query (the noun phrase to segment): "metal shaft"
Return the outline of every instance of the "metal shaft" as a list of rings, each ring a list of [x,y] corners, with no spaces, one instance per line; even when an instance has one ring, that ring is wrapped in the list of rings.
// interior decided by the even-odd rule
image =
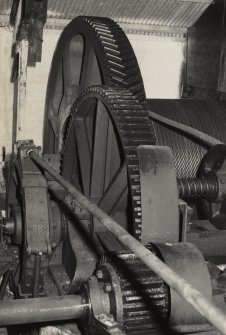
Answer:
[[[75,319],[80,318],[85,315],[88,307],[82,300],[82,297],[78,295],[72,295],[68,296],[58,297],[60,296],[52,297],[35,298],[27,299],[20,299],[4,301],[0,302],[0,326],[7,326],[19,324],[24,324],[45,322],[65,320]]]
[[[207,179],[207,178],[203,179],[195,178],[180,178],[182,179],[177,179],[177,184],[179,196],[180,199],[203,198],[207,198],[213,200],[217,198],[218,194],[218,183],[216,178]]]
[[[224,143],[216,138],[209,135],[199,130],[181,123],[165,117],[161,115],[149,111],[149,114],[150,118],[163,124],[171,127],[179,131],[189,135],[195,138],[201,142],[211,147],[215,145],[221,144],[225,144]]]
[[[226,335],[226,318],[224,313],[202,294],[187,282],[139,242],[134,238],[124,229],[120,226],[97,206],[91,202],[79,191],[62,177],[32,150],[28,150],[27,155],[33,159],[37,164],[45,170],[73,197],[89,212],[124,244],[132,251],[152,270],[157,274],[172,288],[183,298],[190,304],[204,317],[219,330]]]

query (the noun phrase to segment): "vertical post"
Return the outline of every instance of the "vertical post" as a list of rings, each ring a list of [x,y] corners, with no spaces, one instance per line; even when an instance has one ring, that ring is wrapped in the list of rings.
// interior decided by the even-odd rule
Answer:
[[[19,55],[18,73],[17,86],[17,92],[16,111],[14,115],[15,128],[15,136],[14,140],[20,140],[25,139],[23,138],[27,136],[24,133],[24,129],[26,113],[26,103],[27,81],[27,70],[28,48],[28,41],[27,39],[23,39],[17,43],[17,52]]]

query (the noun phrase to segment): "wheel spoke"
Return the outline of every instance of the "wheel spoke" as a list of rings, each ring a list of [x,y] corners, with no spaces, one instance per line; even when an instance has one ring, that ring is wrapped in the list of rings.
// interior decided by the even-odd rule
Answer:
[[[63,95],[60,103],[58,116],[62,119],[62,115],[69,105],[73,104],[75,97],[80,93],[79,85],[79,81],[81,74],[82,65],[83,51],[84,47],[83,46],[83,40],[81,35],[76,35],[67,43],[63,57],[62,62],[62,71],[63,91]]]
[[[104,191],[105,178],[106,160],[108,129],[109,116],[105,106],[101,101],[98,101],[97,106],[95,125],[95,130],[92,157],[92,171],[90,187],[90,196],[94,201],[99,199],[102,195]]]
[[[59,131],[59,127],[58,123],[59,121],[57,117],[52,113],[50,113],[49,116],[48,125],[49,137],[50,137],[49,141],[50,145],[49,143],[50,148],[52,148],[54,152],[58,152]]]
[[[81,179],[83,191],[86,196],[90,195],[89,194],[90,177],[91,163],[91,156],[89,144],[87,135],[87,131],[85,121],[83,118],[76,118],[75,127],[75,135],[77,144],[78,156],[79,163],[80,167]]]
[[[58,124],[58,118],[51,113],[49,116],[49,120],[50,126],[51,126],[54,133],[55,138],[57,138],[58,134],[59,127]]]
[[[111,175],[112,157],[112,143],[114,135],[114,132],[112,123],[109,118],[108,127],[108,137],[107,142],[106,159],[105,177],[104,187],[104,191],[106,191],[107,187],[108,187],[111,180]]]
[[[81,74],[82,66],[82,62],[84,50],[84,44],[82,36],[78,34],[78,35],[74,36],[67,44],[64,55],[63,60],[63,66],[64,88],[65,93],[66,91],[67,96],[70,96],[72,100],[74,97],[78,95],[78,90],[79,82]],[[72,101],[69,102],[72,103]]]
[[[57,116],[59,112],[60,105],[63,97],[64,88],[63,77],[63,61],[61,60],[56,78],[55,77],[54,89],[54,93],[49,105],[50,107],[50,112],[55,115]]]
[[[114,205],[110,211],[109,214],[112,214],[110,215],[115,216],[115,213],[119,213],[117,212],[123,213],[125,214],[128,209],[128,184],[127,184],[121,194],[118,199],[118,201],[116,201]]]
[[[125,162],[113,179],[109,186],[105,192],[98,205],[102,209],[108,214],[112,214],[111,213],[114,208],[114,212],[117,210],[116,205],[119,201],[119,200],[123,194],[124,195],[127,190],[127,170]]]
[[[2,277],[1,283],[0,286],[0,300],[3,300],[4,296],[5,295],[7,286],[10,279],[11,273],[11,271],[9,270],[7,270]]]
[[[114,177],[122,165],[123,163],[122,156],[123,158],[123,153],[119,148],[117,136],[114,129],[113,130],[112,122],[110,122],[109,127],[110,132],[109,137],[108,144],[108,159],[109,159],[108,163],[109,167],[109,171],[108,175],[109,181],[107,185],[108,186],[111,182]],[[106,181],[107,183],[107,178]]]
[[[70,75],[68,66],[67,61],[67,51],[65,56],[64,54],[64,56],[62,62],[62,80],[63,84],[62,85],[63,89],[61,99],[59,103],[58,114],[59,123],[61,123],[61,120],[64,119],[64,115],[65,111],[66,110],[68,105],[72,103],[74,99],[71,91],[72,89],[70,81],[71,81],[71,75]],[[59,127],[59,129],[61,128],[63,127]]]
[[[19,184],[17,174],[16,176],[16,172],[15,169],[12,173],[12,179],[14,183],[15,187],[18,187]]]
[[[80,80],[80,92],[82,92],[85,88],[89,86],[98,84],[102,84],[101,76],[99,66],[97,60],[97,59],[94,48],[89,39],[87,38],[85,42],[85,45],[83,57],[82,70]]]

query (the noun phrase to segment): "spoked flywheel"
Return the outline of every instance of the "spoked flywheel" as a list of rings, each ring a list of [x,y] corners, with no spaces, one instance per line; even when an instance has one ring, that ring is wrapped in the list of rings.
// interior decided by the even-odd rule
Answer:
[[[56,153],[60,152],[62,146],[65,123],[70,113],[70,109],[74,101],[83,90],[92,85],[107,85],[129,89],[137,96],[140,101],[144,101],[145,96],[143,83],[136,57],[126,35],[118,25],[111,19],[98,17],[76,17],[64,30],[59,40],[52,62],[48,83],[46,99],[43,147],[45,153]]]
[[[74,105],[67,133],[63,154],[63,168],[62,173],[65,178],[73,184],[80,188],[83,193],[93,201],[108,214],[114,217],[116,221],[129,231],[140,240],[142,232],[141,225],[142,220],[141,215],[141,196],[137,148],[140,144],[154,144],[154,138],[151,123],[146,109],[132,93],[126,90],[95,86],[88,88],[83,94],[81,94]]]

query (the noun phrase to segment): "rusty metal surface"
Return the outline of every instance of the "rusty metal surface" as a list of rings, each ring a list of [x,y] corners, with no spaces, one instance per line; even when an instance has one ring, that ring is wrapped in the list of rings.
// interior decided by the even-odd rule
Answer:
[[[0,307],[0,322],[1,326],[10,325],[23,324],[27,324],[37,322],[44,322],[62,320],[68,320],[72,319],[81,318],[86,312],[87,307],[88,307],[86,303],[80,295],[69,295],[62,297],[47,297],[28,299],[18,299],[5,301],[1,302]]]
[[[15,104],[14,110],[15,120],[13,123],[13,142],[17,140],[22,140],[24,136],[25,121],[26,109],[27,84],[27,60],[29,48],[28,41],[26,40],[20,40],[16,47],[16,51],[19,55],[18,63],[18,76],[16,82],[14,95],[18,97],[17,98]]]
[[[204,14],[193,27],[188,30],[187,64],[187,85],[192,88],[189,93],[190,97],[195,97],[202,98],[200,90],[198,92],[192,87],[202,88],[205,90],[203,91],[209,90],[212,92],[220,91],[221,92],[226,92],[225,85],[225,47],[226,36],[225,31],[225,12],[226,0],[216,0],[214,4],[209,7]]]
[[[176,174],[174,166],[172,150],[168,147],[162,146],[154,146],[142,145],[137,148],[139,162],[141,189],[142,219],[142,242],[144,243],[160,241],[165,242],[179,242],[179,224],[178,201],[178,195],[176,181]]]
[[[202,161],[200,166],[199,173],[200,178],[208,178],[208,176],[212,176],[217,181],[217,185],[218,193],[216,198],[209,202],[203,200],[202,205],[204,211],[206,215],[214,226],[220,229],[226,229],[225,221],[226,217],[225,207],[226,203],[225,204],[226,180],[226,145],[218,145],[213,147],[212,147],[204,157]]]
[[[225,254],[225,250],[226,230],[219,230],[208,221],[204,220],[201,221],[195,220],[190,224],[190,230],[186,236],[186,241],[197,245],[199,249],[207,260],[215,263],[216,264],[221,264],[225,263],[226,256]]]
[[[97,206],[91,202],[77,189],[68,182],[54,170],[48,166],[48,164],[37,155],[33,150],[27,153],[36,163],[50,174],[63,187],[64,187],[71,196],[76,198],[82,206],[90,212],[99,222],[102,225],[115,235],[118,239],[132,251],[152,270],[158,275],[183,298],[220,331],[224,334],[226,334],[226,326],[225,313],[215,305],[199,291],[191,285],[173,270],[169,266],[165,265],[162,261],[135,239]]]
[[[12,237],[20,246],[20,259],[23,259],[23,267],[20,268],[20,277],[15,287],[14,294],[18,290],[20,296],[37,296],[43,293],[44,277],[47,270],[49,256],[52,254],[50,237],[48,196],[47,189],[47,183],[45,179],[32,161],[25,158],[24,154],[28,148],[31,148],[32,144],[27,144],[23,143],[18,149],[18,153],[15,152],[15,156],[11,163],[9,181],[7,187],[8,190],[6,219],[13,219],[13,226],[15,227],[12,232]],[[15,205],[19,212],[12,210]],[[20,212],[20,220],[17,219]]]
[[[79,15],[94,15],[111,17],[112,18],[119,22],[126,23],[147,24],[160,26],[179,27],[189,27],[193,25],[210,4],[213,0],[190,0],[186,1],[182,0],[141,0],[135,3],[131,0],[104,0],[106,1],[98,0],[77,1],[63,0],[65,1],[57,0],[55,1],[49,1],[48,8],[48,17],[56,19],[71,19]],[[12,3],[12,0],[2,0],[0,6],[0,14],[9,15]]]
[[[161,243],[156,245],[160,251],[166,264],[178,274],[182,276],[187,282],[195,288],[199,290],[204,296],[210,299],[212,298],[212,290],[210,277],[206,263],[204,258],[198,248],[193,245],[189,243],[161,244]],[[171,288],[170,291],[171,309],[170,316],[170,321],[172,325],[202,324],[206,324],[206,320],[198,313],[173,290]]]

